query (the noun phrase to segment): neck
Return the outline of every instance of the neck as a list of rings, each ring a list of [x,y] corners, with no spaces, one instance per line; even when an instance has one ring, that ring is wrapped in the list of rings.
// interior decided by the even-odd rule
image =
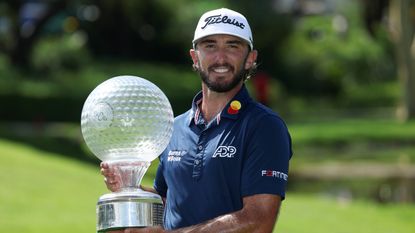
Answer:
[[[209,122],[219,113],[221,112],[226,105],[238,92],[241,88],[243,84],[243,82],[240,83],[240,84],[231,90],[227,92],[220,93],[212,91],[205,86],[207,85],[202,84],[202,91],[203,97],[202,102],[200,106],[201,111],[206,121]]]

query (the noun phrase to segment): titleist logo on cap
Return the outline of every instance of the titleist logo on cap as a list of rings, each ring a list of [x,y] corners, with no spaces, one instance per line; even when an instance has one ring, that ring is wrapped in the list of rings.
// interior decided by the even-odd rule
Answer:
[[[217,15],[213,15],[215,16],[210,16],[205,19],[206,24],[202,27],[200,28],[203,29],[207,27],[207,26],[213,24],[217,24],[221,23],[234,25],[242,29],[246,28],[244,24],[239,22],[235,19],[231,19],[227,16]]]

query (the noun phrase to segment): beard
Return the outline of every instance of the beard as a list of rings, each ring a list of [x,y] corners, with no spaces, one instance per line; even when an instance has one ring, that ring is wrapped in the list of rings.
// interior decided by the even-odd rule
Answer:
[[[244,80],[248,72],[249,71],[242,68],[233,76],[230,82],[227,82],[221,81],[223,77],[219,77],[216,81],[211,79],[209,79],[209,74],[207,73],[215,69],[216,67],[221,66],[226,66],[232,73],[235,69],[235,68],[226,62],[225,64],[218,65],[220,64],[215,64],[209,67],[207,72],[204,72],[200,70],[200,68],[196,70],[199,74],[201,78],[203,83],[211,90],[215,92],[222,93],[227,92],[231,90],[237,86],[240,82]],[[198,67],[200,67],[200,64],[199,65]]]

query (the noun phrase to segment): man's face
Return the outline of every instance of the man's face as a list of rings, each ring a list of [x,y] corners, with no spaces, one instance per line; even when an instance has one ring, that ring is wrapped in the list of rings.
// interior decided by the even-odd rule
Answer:
[[[196,50],[191,50],[191,55],[196,69],[200,75],[204,84],[211,90],[217,92],[226,92],[231,90],[240,84],[243,80],[252,64],[256,58],[256,52],[254,59],[249,50],[246,42],[237,37],[226,35],[213,35],[201,39],[197,44]]]

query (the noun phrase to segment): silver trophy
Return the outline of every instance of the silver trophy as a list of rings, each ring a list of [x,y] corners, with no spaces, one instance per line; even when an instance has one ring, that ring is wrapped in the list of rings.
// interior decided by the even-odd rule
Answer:
[[[89,95],[83,107],[81,119],[81,128],[84,139],[91,151],[101,160],[107,162],[121,176],[121,191],[105,194],[99,198],[97,205],[97,232],[104,232],[108,230],[130,227],[142,227],[162,225],[163,213],[162,201],[159,195],[141,190],[140,183],[151,162],[159,156],[166,147],[171,137],[173,129],[173,111],[167,98],[161,90],[154,84],[142,78],[134,76],[120,76],[109,79],[97,86]]]

